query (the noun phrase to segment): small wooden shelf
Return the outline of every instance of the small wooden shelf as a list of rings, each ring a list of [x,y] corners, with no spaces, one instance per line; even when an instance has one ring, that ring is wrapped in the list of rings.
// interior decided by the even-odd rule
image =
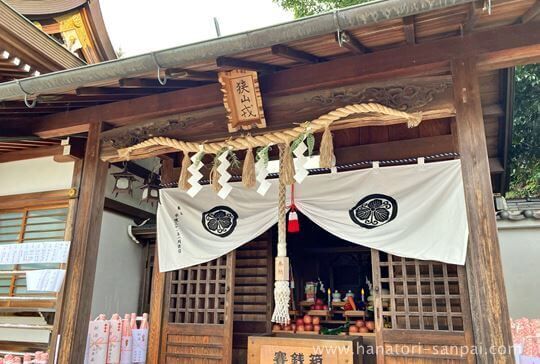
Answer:
[[[308,313],[307,314],[311,316],[317,316],[326,317],[330,315],[330,312],[326,310],[310,310],[306,312]]]
[[[364,317],[365,315],[365,311],[361,311],[357,310],[356,311],[350,310],[346,311],[343,312],[345,313],[343,313],[345,317]]]
[[[296,334],[301,335],[319,335],[319,332],[311,331],[296,331]]]
[[[337,320],[329,319],[327,320],[321,320],[321,324],[344,324],[348,321],[344,320]]]
[[[317,335],[321,334],[319,332],[311,331],[300,331],[292,332],[294,331],[276,330],[272,330],[272,333],[277,334],[282,334],[294,336],[295,335]]]
[[[368,333],[348,333],[348,335],[353,336],[359,336],[370,337],[374,337],[376,334],[374,332],[370,332]]]

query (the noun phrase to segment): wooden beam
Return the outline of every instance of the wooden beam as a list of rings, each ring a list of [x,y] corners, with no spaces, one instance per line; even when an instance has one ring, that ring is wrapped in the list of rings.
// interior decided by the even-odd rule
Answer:
[[[37,206],[42,206],[62,204],[66,204],[69,200],[77,197],[77,188],[73,189],[66,189],[42,192],[21,194],[4,196],[0,196],[0,210],[18,209],[30,206],[34,207]]]
[[[131,206],[116,200],[109,198],[105,198],[104,207],[105,210],[117,213],[123,216],[133,219],[141,220],[145,220],[151,218],[155,219],[156,215],[149,212],[136,207]]]
[[[348,49],[352,52],[356,54],[363,54],[372,52],[366,47],[356,38],[348,31],[341,31],[338,33],[336,33],[336,41],[342,46]]]
[[[225,69],[246,69],[266,73],[272,73],[286,69],[285,67],[263,63],[234,58],[228,57],[218,57],[216,60],[216,64],[218,68]]]
[[[130,78],[126,79],[119,79],[119,86],[123,88],[143,88],[150,89],[154,88],[159,89],[175,89],[195,87],[207,84],[207,82],[194,81],[190,80],[177,80],[167,79],[166,85],[161,85],[157,79],[147,79]]]
[[[77,95],[84,96],[93,96],[116,95],[128,95],[135,96],[146,95],[151,94],[157,91],[153,88],[128,88],[100,87],[81,87],[76,90]]]
[[[463,25],[463,34],[468,34],[472,32],[473,31],[478,19],[477,10],[478,5],[477,5],[476,1],[474,1],[469,4],[468,14],[467,12],[467,17]]]
[[[159,257],[156,249],[154,260],[154,267],[153,271],[151,292],[150,313],[150,323],[147,362],[150,363],[158,363],[161,346],[162,331],[164,312],[164,308],[166,273],[159,273]],[[169,183],[173,181],[172,172],[174,163],[172,159],[162,160],[162,166],[161,177],[163,183]]]
[[[453,96],[448,75],[413,80],[408,79],[376,84],[364,84],[303,93],[291,96],[269,97],[265,98],[265,111],[268,128],[252,130],[253,135],[290,128],[300,120],[311,120],[335,109],[353,103],[361,102],[364,92],[375,89],[383,96],[390,92],[395,100],[400,100],[398,91],[409,92],[413,89],[419,97],[415,99],[415,103],[423,100],[425,104],[421,108],[424,121],[454,116]],[[163,135],[188,141],[211,141],[227,138],[230,134],[227,129],[225,110],[221,106],[200,111],[195,111],[148,121],[136,125],[136,130],[144,135]],[[116,151],[111,147],[111,143],[118,145],[128,145],[133,142],[131,129],[134,127],[131,124],[104,132],[103,137],[108,143],[103,144],[102,157],[106,159],[117,157]],[[387,125],[404,122],[401,118],[374,117],[369,119],[352,117],[336,122],[331,126],[333,130],[364,125]],[[152,156],[164,153],[164,148],[157,147],[152,149]],[[140,158],[136,150],[131,156],[135,160]],[[422,95],[430,95],[428,99],[422,99]],[[290,112],[293,104],[296,112]]]
[[[513,354],[507,349],[504,354],[491,354],[488,348],[510,348],[512,344],[510,323],[497,229],[494,211],[485,133],[480,97],[478,74],[474,60],[469,58],[452,61],[452,72],[454,83],[454,92],[456,108],[456,137],[460,152],[469,230],[469,240],[467,252],[466,264],[474,337],[476,346],[485,350],[477,356],[477,362],[504,363],[514,363]]]
[[[410,45],[412,45],[416,44],[416,40],[415,21],[415,17],[416,16],[412,15],[403,18],[403,30],[405,35],[406,43]]]
[[[61,141],[62,149],[63,147],[62,153],[54,156],[54,161],[59,163],[66,162],[73,162],[78,160],[82,160],[84,158],[85,148],[85,144],[82,139],[72,138],[67,138]]]
[[[312,90],[343,86],[363,82],[380,81],[449,70],[449,60],[459,55],[478,55],[481,66],[487,69],[500,66],[507,67],[509,63],[515,63],[536,58],[540,60],[540,23],[530,23],[499,28],[492,30],[475,32],[463,37],[455,37],[403,47],[390,49],[368,54],[343,58],[278,72],[261,78],[260,82],[264,100],[269,96],[290,95]],[[194,88],[117,102],[69,112],[55,114],[35,119],[29,119],[25,126],[32,132],[43,137],[49,137],[79,133],[88,130],[88,124],[102,120],[131,122],[222,105],[222,96],[219,85],[213,84]],[[21,129],[26,123],[3,121],[3,129]]]
[[[525,23],[527,23],[537,17],[540,13],[540,0],[536,0],[536,2],[524,13],[520,19],[520,22],[524,24]]]
[[[198,81],[208,81],[217,82],[218,78],[216,73],[207,71],[197,71],[180,68],[170,68],[166,70],[166,74],[168,78],[182,79]]]
[[[17,150],[9,152],[0,153],[0,163],[10,162],[31,159],[53,156],[60,155],[64,152],[64,147],[60,145],[56,145],[54,146],[40,147]]]
[[[447,153],[454,152],[453,138],[451,134],[438,136],[410,139],[380,143],[352,146],[348,147],[336,148],[335,153],[337,164],[346,164],[364,161],[377,160],[385,160],[411,158],[422,156],[427,156],[442,153]]]
[[[322,62],[327,61],[327,59],[313,55],[313,54],[302,51],[289,47],[285,45],[280,44],[272,46],[271,50],[273,54],[282,57],[295,61],[302,63],[312,64],[313,63],[318,63]]]
[[[75,233],[71,245],[67,272],[64,287],[64,306],[62,310],[63,320],[60,331],[61,340],[58,363],[83,363],[90,315],[102,217],[107,171],[107,163],[102,162],[99,158],[100,133],[102,128],[102,123],[95,123],[90,126],[86,147],[81,183],[81,190],[78,203],[74,229]]]

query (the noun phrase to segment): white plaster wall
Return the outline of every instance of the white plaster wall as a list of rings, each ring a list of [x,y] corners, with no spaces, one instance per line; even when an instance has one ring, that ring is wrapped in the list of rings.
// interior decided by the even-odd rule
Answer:
[[[74,163],[72,162],[58,163],[53,160],[53,156],[33,159],[3,163],[0,163],[0,196],[58,190],[70,188],[71,186]]]
[[[519,318],[523,317],[534,318],[540,318],[540,221],[530,219],[517,222],[502,221],[498,221],[498,228],[505,283],[510,314],[511,318]]]
[[[127,233],[127,226],[134,222],[130,219],[108,211],[104,211],[103,215],[99,248],[92,304],[92,318],[103,312],[108,316],[114,313],[126,313],[137,312],[141,280],[143,275],[143,248],[131,240]]]

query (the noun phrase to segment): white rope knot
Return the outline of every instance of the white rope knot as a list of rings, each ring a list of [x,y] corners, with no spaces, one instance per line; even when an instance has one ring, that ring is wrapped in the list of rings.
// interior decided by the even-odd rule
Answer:
[[[290,297],[290,292],[289,281],[275,281],[274,296],[275,306],[271,321],[277,323],[282,324],[286,324],[290,323],[289,307]]]

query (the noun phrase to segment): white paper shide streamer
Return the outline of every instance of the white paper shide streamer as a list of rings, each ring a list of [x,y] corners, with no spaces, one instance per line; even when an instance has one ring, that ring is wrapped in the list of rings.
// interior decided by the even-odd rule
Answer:
[[[218,158],[219,164],[217,168],[217,172],[219,173],[220,177],[218,180],[218,184],[222,186],[218,193],[218,196],[223,199],[226,199],[232,189],[231,185],[227,182],[230,180],[231,174],[227,171],[231,164],[228,159],[228,157],[230,152],[230,148],[229,150],[223,152]]]
[[[257,193],[263,196],[266,194],[272,183],[266,180],[269,172],[267,168],[266,161],[263,157],[264,150],[260,150],[257,154],[257,161],[255,164],[256,177],[256,181],[259,183],[259,187],[257,189]]]
[[[292,152],[296,158],[295,165],[295,173],[294,178],[297,183],[302,183],[309,173],[306,167],[307,161],[308,163],[308,158],[304,155],[308,148],[305,142],[305,136],[302,141],[298,145]]]
[[[188,181],[191,186],[186,192],[191,197],[193,197],[199,193],[202,188],[202,186],[199,182],[203,176],[199,170],[203,167],[202,158],[203,154],[204,156],[204,152],[201,147],[199,151],[190,158],[192,162],[188,169],[191,175]]]

